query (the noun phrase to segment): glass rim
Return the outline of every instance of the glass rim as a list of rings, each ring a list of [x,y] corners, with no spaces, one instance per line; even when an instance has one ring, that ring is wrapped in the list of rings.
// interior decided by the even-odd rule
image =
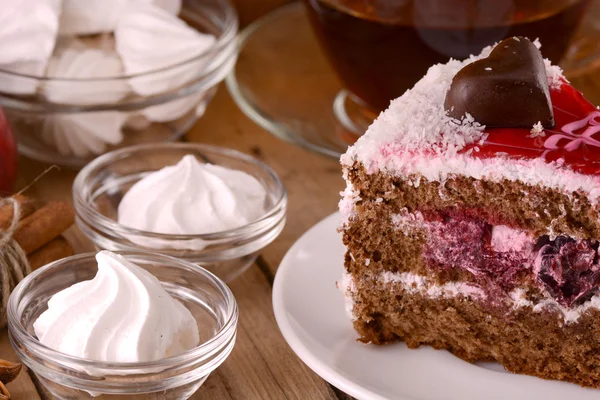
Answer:
[[[128,257],[139,257],[157,260],[164,260],[171,266],[176,265],[189,271],[201,274],[207,280],[220,290],[227,305],[227,312],[225,320],[214,336],[193,348],[175,356],[167,357],[152,361],[136,362],[113,362],[97,361],[74,356],[55,350],[43,344],[33,335],[27,331],[21,322],[18,310],[21,298],[26,287],[34,279],[51,269],[64,264],[78,261],[86,258],[95,257],[95,252],[82,253],[55,261],[40,268],[28,275],[18,284],[10,295],[7,310],[9,333],[28,350],[50,362],[72,371],[74,366],[96,370],[106,375],[122,375],[124,371],[132,370],[131,374],[140,375],[140,370],[146,369],[159,372],[171,368],[175,368],[187,362],[195,360],[222,348],[231,338],[235,337],[239,315],[239,309],[235,298],[231,290],[222,280],[206,269],[184,260],[158,253],[134,251],[115,251],[115,253]],[[116,372],[111,374],[111,370]]]
[[[236,38],[239,24],[237,12],[229,0],[218,0],[220,4],[224,6],[225,16],[224,20],[225,28],[217,38],[217,40],[210,46],[191,58],[159,68],[154,68],[147,71],[131,74],[127,74],[111,77],[81,78],[67,78],[27,74],[15,71],[5,69],[0,66],[0,74],[14,77],[42,82],[54,82],[67,84],[70,83],[93,83],[112,82],[152,76],[167,72],[197,62],[219,50],[227,46],[230,42]],[[207,70],[206,74],[212,72],[212,70]],[[5,93],[0,91],[0,95]]]
[[[313,153],[327,156],[339,160],[340,155],[345,151],[340,152],[311,141],[297,134],[288,124],[278,120],[273,116],[263,110],[258,105],[248,93],[240,82],[236,69],[238,65],[237,63],[225,78],[225,83],[230,94],[235,103],[246,116],[262,128],[282,140],[305,149]],[[252,39],[254,34],[267,26],[271,23],[291,13],[300,12],[305,12],[302,2],[289,2],[278,7],[254,21],[240,31],[239,36],[239,49],[240,55],[244,53],[246,44]]]
[[[271,167],[256,158],[236,150],[213,145],[197,143],[175,143],[153,143],[130,146],[101,155],[85,166],[77,175],[73,184],[73,201],[77,217],[83,219],[85,223],[94,227],[100,226],[104,229],[126,235],[137,237],[170,241],[181,241],[202,240],[208,242],[232,241],[256,232],[267,226],[271,226],[270,219],[279,214],[287,206],[287,191],[281,179]],[[105,216],[89,205],[82,193],[91,173],[102,168],[110,163],[113,159],[119,160],[139,152],[157,150],[163,148],[181,150],[198,150],[225,156],[259,167],[276,185],[276,199],[268,210],[258,219],[239,227],[211,233],[178,235],[152,232],[140,230],[123,225]],[[88,220],[91,216],[93,221]]]

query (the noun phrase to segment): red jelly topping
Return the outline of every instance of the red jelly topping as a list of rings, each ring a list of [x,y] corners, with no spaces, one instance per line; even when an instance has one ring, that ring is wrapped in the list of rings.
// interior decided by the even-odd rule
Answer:
[[[543,129],[543,133],[537,135],[529,129],[515,128],[501,128],[485,129],[488,136],[482,145],[472,145],[464,149],[479,148],[472,152],[472,156],[480,158],[488,158],[497,157],[501,152],[512,158],[531,159],[541,157],[549,162],[559,160],[564,161],[564,165],[578,172],[591,175],[600,173],[600,112],[595,106],[585,99],[583,95],[565,81],[559,89],[551,89],[550,93],[556,124],[553,129]]]

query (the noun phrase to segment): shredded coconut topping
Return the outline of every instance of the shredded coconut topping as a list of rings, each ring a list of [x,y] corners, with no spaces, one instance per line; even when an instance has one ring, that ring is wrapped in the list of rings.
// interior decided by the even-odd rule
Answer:
[[[529,137],[533,138],[540,137],[545,137],[545,134],[543,126],[541,123],[541,121],[538,121],[537,123],[533,125],[532,129],[531,129]]]

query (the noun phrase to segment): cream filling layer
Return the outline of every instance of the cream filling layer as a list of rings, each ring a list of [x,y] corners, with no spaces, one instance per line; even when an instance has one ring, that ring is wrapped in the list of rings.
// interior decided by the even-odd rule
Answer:
[[[462,282],[449,282],[441,285],[434,283],[428,278],[424,276],[406,272],[404,273],[392,273],[387,271],[380,274],[376,277],[377,284],[390,285],[401,285],[401,290],[413,294],[420,294],[432,298],[450,298],[460,296],[466,297],[485,298],[486,296],[483,290],[473,285]],[[345,307],[347,315],[354,320],[358,318],[353,314],[354,303],[353,297],[357,290],[353,277],[349,273],[345,272],[342,277],[337,283],[337,287],[345,295]]]
[[[541,300],[535,303],[525,298],[525,290],[521,288],[518,288],[509,293],[510,300],[512,301],[512,309],[516,310],[524,307],[528,307],[532,308],[534,312],[551,311],[557,311],[563,316],[563,322],[567,325],[572,324],[577,322],[581,316],[585,314],[588,310],[595,309],[600,309],[600,294],[595,295],[585,302],[579,305],[572,307],[566,307],[560,304],[553,299],[548,297]]]
[[[462,296],[467,298],[483,300],[487,297],[482,289],[474,285],[463,282],[449,282],[441,285],[433,282],[428,277],[408,272],[400,273],[394,273],[386,271],[377,275],[375,284],[389,286],[389,290],[398,289],[413,294],[417,294],[434,299],[439,298],[450,298]],[[558,311],[562,318],[564,324],[569,325],[575,323],[588,311],[592,309],[600,309],[600,294],[596,294],[584,303],[574,307],[564,307],[551,298],[545,298],[535,303],[525,298],[526,289],[522,288],[517,288],[509,292],[505,301],[512,311],[526,307],[531,308],[534,313]],[[346,314],[353,320],[358,319],[353,310],[355,304],[354,297],[357,292],[357,286],[351,274],[345,272],[337,283],[337,287],[344,294]]]

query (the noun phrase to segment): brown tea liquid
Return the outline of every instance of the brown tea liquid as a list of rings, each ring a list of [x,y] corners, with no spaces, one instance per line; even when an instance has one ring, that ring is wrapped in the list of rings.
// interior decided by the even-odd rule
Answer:
[[[305,0],[312,25],[331,63],[347,89],[378,111],[387,108],[391,99],[398,97],[417,82],[432,64],[447,62],[450,58],[461,59],[480,52],[482,48],[510,36],[524,36],[532,39],[539,38],[542,44],[542,54],[557,64],[564,54],[590,0]]]

